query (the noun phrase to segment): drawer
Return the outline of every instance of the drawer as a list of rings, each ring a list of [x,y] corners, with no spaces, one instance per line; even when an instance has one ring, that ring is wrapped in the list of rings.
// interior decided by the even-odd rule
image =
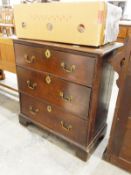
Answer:
[[[127,34],[127,28],[123,26],[120,26],[119,31],[118,38],[126,38]]]
[[[32,71],[21,68],[17,66],[17,68],[18,82],[20,91],[29,94],[34,97],[38,98],[42,98],[42,99],[59,106],[63,108],[65,110],[81,117],[87,119],[89,107],[89,103],[90,99],[91,89],[85,86],[79,85],[80,84],[75,84],[59,78],[57,78],[49,74],[45,73],[40,73],[36,71]]]
[[[50,104],[41,102],[42,101],[38,101],[34,98],[21,94],[21,112],[32,120],[43,125],[64,136],[82,145],[84,145],[86,144],[87,134],[87,121],[83,120],[79,118],[75,117],[69,113],[67,113]]]
[[[75,54],[68,53],[54,50],[50,48],[45,47],[41,48],[33,47],[19,44],[15,44],[16,64],[19,65],[37,70],[51,73],[64,78],[64,79],[79,83],[80,84],[86,85],[88,86],[92,86],[93,77],[94,73],[95,61],[96,59],[92,57],[83,56]]]

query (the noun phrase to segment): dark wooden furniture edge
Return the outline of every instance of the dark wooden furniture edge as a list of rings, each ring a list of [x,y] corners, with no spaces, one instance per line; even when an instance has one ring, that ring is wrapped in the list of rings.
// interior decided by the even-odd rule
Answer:
[[[54,49],[58,50],[62,51],[60,50],[66,51],[77,52],[75,51],[86,53],[86,55],[91,53],[92,57],[94,52],[94,54],[95,58],[96,56],[97,55],[102,56],[107,54],[114,50],[123,46],[123,43],[120,43],[116,42],[110,43],[100,47],[91,47],[87,46],[89,47],[79,45],[67,44],[59,43],[61,44],[57,43],[50,42],[44,41],[29,40],[25,39],[27,40],[22,39],[18,39],[14,38],[13,41],[18,44],[21,44],[25,43],[27,45],[32,46],[34,44],[41,47],[42,44],[44,44],[48,47],[49,46],[50,48],[54,48]]]
[[[4,80],[5,79],[5,75],[3,70],[0,69],[0,80]]]
[[[109,61],[112,66],[113,66],[114,70],[118,73],[119,77],[119,78],[117,81],[117,85],[119,89],[119,91],[117,99],[116,106],[114,114],[114,118],[113,120],[112,127],[110,135],[110,138],[106,149],[103,155],[103,159],[108,162],[117,166],[127,171],[131,172],[131,167],[129,162],[121,157],[116,156],[118,155],[112,154],[116,151],[117,152],[120,150],[114,150],[113,144],[114,146],[115,142],[114,144],[113,139],[114,137],[115,139],[116,129],[119,129],[119,134],[121,137],[121,139],[117,140],[118,143],[116,144],[120,145],[122,144],[121,141],[124,136],[122,133],[122,129],[118,127],[119,128],[116,128],[116,124],[118,124],[119,120],[120,113],[120,109],[119,109],[122,103],[121,102],[122,98],[124,95],[125,82],[127,81],[127,75],[128,67],[130,59],[131,51],[129,46],[131,45],[131,35],[126,41],[124,46],[123,48],[117,56],[116,54],[116,60],[114,56],[110,61],[109,59]],[[127,120],[123,121],[126,122],[126,121]],[[122,66],[119,66],[120,65]]]
[[[106,123],[104,127],[103,125],[103,127],[97,134],[88,146],[89,147],[83,147],[75,142],[74,142],[66,137],[65,137],[62,135],[58,133],[57,133],[54,131],[45,126],[44,126],[41,124],[31,119],[29,119],[24,115],[21,113],[19,115],[19,120],[20,124],[22,124],[24,126],[28,126],[30,124],[38,124],[36,125],[43,129],[57,136],[65,141],[66,141],[71,144],[70,145],[72,148],[76,150],[76,156],[82,160],[85,161],[87,161],[96,148],[104,137],[106,133],[107,128],[107,124]]]
[[[126,160],[119,157],[119,159],[117,156],[113,155],[106,149],[103,155],[103,159],[108,162],[112,164],[113,165],[115,165],[122,169],[124,169],[126,172],[128,168],[129,171],[131,171],[131,167],[129,162],[128,164],[128,160],[127,162]]]

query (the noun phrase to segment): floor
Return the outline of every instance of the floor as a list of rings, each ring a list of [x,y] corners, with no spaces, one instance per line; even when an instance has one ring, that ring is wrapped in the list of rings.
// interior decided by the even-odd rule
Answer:
[[[101,158],[107,144],[107,139],[109,134],[113,112],[115,100],[117,93],[117,88],[115,85],[113,92],[110,107],[108,120],[109,126],[108,130],[107,135],[87,162],[83,162],[74,156],[74,151],[64,142],[52,135],[32,125],[25,127],[19,124],[18,119],[19,107],[18,94],[6,89],[0,86],[0,175],[40,175],[55,175],[53,174],[62,175],[118,175],[116,174],[123,175],[128,175],[130,174],[102,160]],[[13,76],[9,76],[10,80]]]

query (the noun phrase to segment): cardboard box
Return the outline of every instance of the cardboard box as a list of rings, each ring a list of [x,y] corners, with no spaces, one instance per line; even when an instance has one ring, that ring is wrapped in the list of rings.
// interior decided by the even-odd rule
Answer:
[[[14,8],[14,13],[16,29],[16,33],[17,37],[22,38],[41,40],[58,42],[76,44],[80,45],[99,46],[105,44],[105,35],[107,16],[107,3],[99,1],[94,2],[88,1],[90,2],[72,3],[44,3],[24,4],[16,5]]]

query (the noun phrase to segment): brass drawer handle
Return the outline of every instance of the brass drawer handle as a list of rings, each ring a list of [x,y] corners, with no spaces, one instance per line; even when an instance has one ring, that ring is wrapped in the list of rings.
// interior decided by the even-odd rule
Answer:
[[[61,90],[59,94],[62,99],[67,102],[72,102],[73,97],[72,96],[66,97],[65,96],[63,92]]]
[[[46,84],[50,84],[51,83],[51,79],[49,75],[47,75],[45,79]]]
[[[27,85],[29,89],[33,90],[37,87],[37,83],[33,83],[29,80],[27,80]]]
[[[72,125],[68,125],[63,122],[65,121],[62,121],[60,122],[63,129],[67,131],[70,131],[72,129]]]
[[[71,65],[70,67],[68,66],[63,62],[62,61],[61,66],[63,69],[64,70],[69,73],[71,73],[75,71],[76,67],[75,65]]]
[[[38,108],[34,109],[33,106],[29,106],[29,111],[32,115],[36,115],[39,111],[39,109]]]
[[[26,63],[30,64],[34,62],[36,58],[35,56],[29,57],[26,53],[24,56]]]
[[[47,111],[50,112],[52,111],[52,108],[49,104],[47,107]]]
[[[51,57],[51,53],[49,49],[47,49],[44,54],[47,59],[49,59]]]

